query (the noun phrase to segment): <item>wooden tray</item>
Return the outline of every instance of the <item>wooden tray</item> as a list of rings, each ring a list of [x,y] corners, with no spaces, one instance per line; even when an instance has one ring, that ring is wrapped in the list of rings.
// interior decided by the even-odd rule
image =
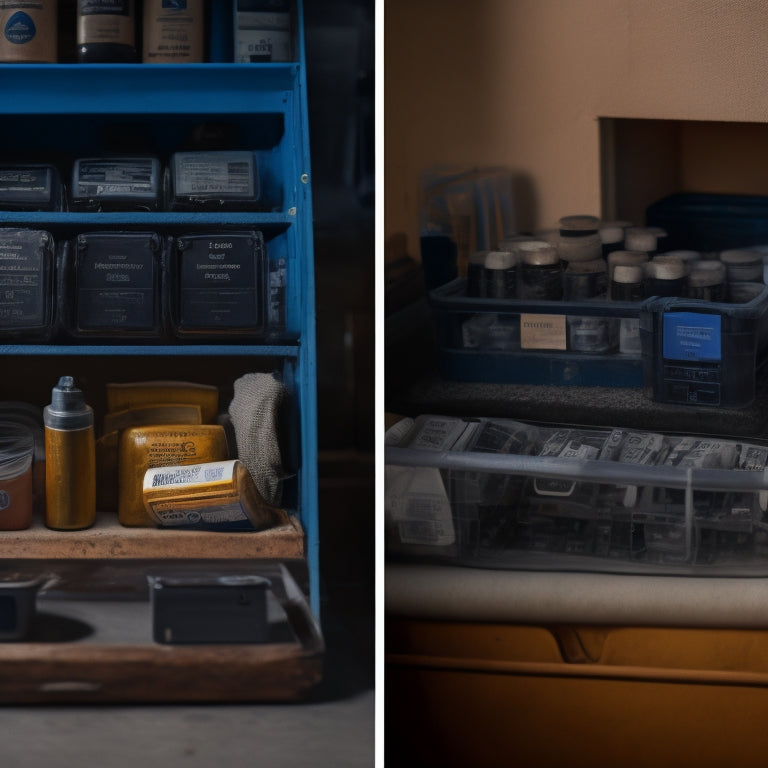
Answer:
[[[214,561],[123,562],[119,561],[65,561],[43,564],[42,569],[53,575],[54,585],[38,594],[36,613],[23,640],[0,643],[0,703],[111,702],[221,702],[290,701],[303,699],[321,680],[325,642],[303,594],[286,566],[280,562]],[[268,611],[269,634],[265,643],[170,645],[154,643],[147,577],[210,574],[255,574],[269,578]],[[41,565],[30,561],[19,561],[15,565],[27,571]],[[3,569],[14,568],[14,563],[5,563]]]

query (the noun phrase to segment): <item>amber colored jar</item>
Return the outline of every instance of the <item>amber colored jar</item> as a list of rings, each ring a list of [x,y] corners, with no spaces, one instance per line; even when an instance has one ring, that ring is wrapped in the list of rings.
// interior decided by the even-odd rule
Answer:
[[[0,530],[19,530],[28,528],[32,522],[33,502],[34,498],[32,472],[34,445],[34,437],[32,432],[24,426],[8,422],[0,422]]]

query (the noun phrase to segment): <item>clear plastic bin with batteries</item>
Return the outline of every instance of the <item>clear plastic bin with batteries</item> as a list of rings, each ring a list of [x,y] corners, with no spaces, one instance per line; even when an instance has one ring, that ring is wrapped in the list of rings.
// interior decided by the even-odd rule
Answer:
[[[630,429],[539,425],[508,419],[424,415],[398,421],[387,432],[385,483],[386,548],[388,557],[457,563],[480,567],[634,571],[724,571],[765,573],[768,568],[768,443],[699,435],[664,434]]]

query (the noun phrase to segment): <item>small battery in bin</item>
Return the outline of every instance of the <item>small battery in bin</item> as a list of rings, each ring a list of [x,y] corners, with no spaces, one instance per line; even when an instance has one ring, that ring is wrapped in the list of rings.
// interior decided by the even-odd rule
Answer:
[[[270,634],[267,613],[267,593],[270,587],[270,580],[254,575],[221,575],[217,576],[172,577],[148,576],[152,612],[153,640],[164,644],[201,644],[254,643],[265,642]]]
[[[159,159],[155,157],[113,157],[79,158],[75,160],[72,173],[71,194],[71,206],[73,210],[94,211],[155,211],[159,209],[161,197],[161,168]]]

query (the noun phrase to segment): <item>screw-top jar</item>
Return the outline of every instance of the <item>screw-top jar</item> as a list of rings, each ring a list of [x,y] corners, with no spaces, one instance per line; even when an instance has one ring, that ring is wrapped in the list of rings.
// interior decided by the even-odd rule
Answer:
[[[491,298],[504,299],[514,299],[516,295],[516,289],[517,257],[516,253],[505,251],[490,251],[486,253],[484,267],[487,296]]]
[[[629,222],[621,221],[601,221],[599,225],[599,235],[601,240],[603,257],[607,258],[610,253],[624,249],[625,231],[631,226]]]
[[[613,276],[610,287],[610,299],[617,301],[641,301],[644,297],[644,271],[641,264],[620,264],[615,265],[613,272]]]
[[[518,244],[517,249],[520,256],[520,265],[518,287],[518,298],[525,300],[561,300],[563,295],[562,276],[562,267],[559,255],[555,247],[543,241],[527,241]]]
[[[679,297],[687,295],[687,269],[684,261],[678,257],[672,256],[659,255],[654,257],[646,266],[646,296],[674,296]]]
[[[557,248],[560,258],[567,262],[595,260],[602,257],[602,242],[599,232],[599,220],[596,216],[584,215],[573,215],[563,217],[558,221],[559,235],[557,242]]]
[[[689,298],[699,299],[716,302],[725,302],[727,297],[726,284],[726,266],[718,260],[702,260],[693,263],[688,278],[688,289],[687,294]]]
[[[649,228],[639,227],[628,228],[625,234],[625,246],[626,250],[644,252],[652,256],[656,254],[658,249],[658,238],[657,233]]]
[[[628,266],[632,265],[641,266],[649,261],[649,257],[647,253],[640,251],[632,251],[620,250],[610,253],[607,260],[608,268],[608,295],[610,299],[615,299],[612,293],[615,268],[620,265]]]
[[[595,259],[590,261],[580,262],[572,262],[567,265],[563,275],[563,298],[567,301],[581,301],[605,295],[607,290],[607,262],[603,259]]]
[[[19,530],[28,528],[32,522],[33,507],[34,501],[32,468],[34,447],[34,435],[30,429],[20,424],[8,422],[0,422],[0,530]]]
[[[727,282],[763,282],[763,256],[761,252],[747,249],[730,249],[721,251],[720,260],[726,266]]]
[[[638,255],[647,257],[647,254],[633,254],[627,253],[627,263],[618,262],[614,265],[609,290],[609,296],[612,301],[640,302],[645,296],[645,271],[644,266],[648,259],[636,259]],[[618,345],[620,353],[640,356],[642,351],[639,317],[621,317],[618,322]]]

